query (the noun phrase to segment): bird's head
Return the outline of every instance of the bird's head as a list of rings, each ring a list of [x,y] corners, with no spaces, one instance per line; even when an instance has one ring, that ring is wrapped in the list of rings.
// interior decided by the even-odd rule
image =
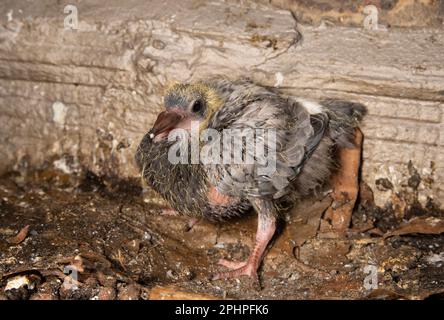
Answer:
[[[188,84],[174,84],[167,87],[164,97],[164,104],[165,110],[159,114],[150,132],[150,137],[156,142],[165,139],[172,130],[180,128],[180,129],[191,130],[191,124],[194,120],[199,123],[199,129],[205,128],[210,118],[222,105],[222,101],[215,90],[210,86],[202,82]]]

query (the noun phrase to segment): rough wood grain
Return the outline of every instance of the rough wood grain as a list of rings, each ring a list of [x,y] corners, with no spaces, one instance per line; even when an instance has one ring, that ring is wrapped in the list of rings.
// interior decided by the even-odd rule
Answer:
[[[442,27],[443,23],[444,5],[444,1],[440,0],[437,1],[429,0],[328,0],[260,0],[263,2],[270,2],[280,8],[292,10],[300,22],[305,23],[318,25],[323,23],[352,26],[362,26],[365,15],[363,10],[366,5],[375,5],[379,12],[379,23],[386,26],[397,27]]]
[[[74,171],[81,164],[101,173],[114,173],[133,176],[137,173],[132,159],[137,143],[153,122],[161,104],[161,88],[171,80],[188,81],[212,74],[247,75],[266,85],[279,87],[287,93],[316,98],[326,97],[348,99],[364,103],[370,108],[362,129],[364,134],[363,178],[375,191],[375,201],[381,205],[390,199],[390,193],[375,190],[375,179],[382,177],[387,178],[395,185],[393,193],[403,189],[408,179],[407,163],[411,160],[421,175],[422,181],[418,188],[419,200],[424,204],[429,196],[444,203],[444,135],[443,131],[444,79],[444,34],[441,29],[390,29],[386,31],[366,31],[359,27],[299,26],[290,12],[251,2],[195,1],[121,1],[83,1],[78,5],[79,30],[65,30],[63,26],[63,4],[50,0],[34,3],[7,0],[0,3],[0,124],[0,172],[12,169],[23,170],[30,165],[38,165],[54,157],[69,156],[68,164],[60,165],[63,170]]]

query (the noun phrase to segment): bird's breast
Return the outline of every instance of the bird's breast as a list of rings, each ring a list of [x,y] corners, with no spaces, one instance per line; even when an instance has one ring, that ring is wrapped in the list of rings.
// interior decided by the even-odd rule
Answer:
[[[136,161],[142,173],[144,181],[164,198],[172,208],[185,215],[196,217],[202,217],[214,221],[226,219],[233,216],[239,215],[249,208],[248,201],[225,195],[219,192],[209,181],[206,168],[201,164],[174,164],[169,161],[168,156],[169,143],[154,143],[147,134],[142,140],[138,148],[136,155]]]

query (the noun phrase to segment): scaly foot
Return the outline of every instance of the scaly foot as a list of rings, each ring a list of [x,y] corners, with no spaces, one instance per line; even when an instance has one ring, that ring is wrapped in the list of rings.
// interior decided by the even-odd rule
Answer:
[[[275,208],[272,202],[256,198],[252,198],[250,201],[258,214],[258,224],[256,236],[256,241],[253,249],[250,254],[249,258],[244,262],[238,262],[228,261],[224,259],[219,260],[219,264],[233,270],[230,271],[218,273],[212,277],[212,280],[235,278],[242,276],[247,276],[253,279],[259,289],[260,287],[257,271],[264,255],[267,246],[273,236],[276,229],[276,215]]]
[[[233,261],[225,259],[220,259],[218,262],[218,264],[225,267],[229,269],[238,269],[243,267],[247,264],[248,260],[244,261]]]
[[[240,262],[236,262],[223,259],[220,259],[218,264],[232,270],[230,271],[216,273],[212,278],[212,280],[225,279],[233,278],[237,278],[241,276],[247,276],[253,279],[257,283],[259,283],[259,280],[257,272],[257,264],[249,260]]]

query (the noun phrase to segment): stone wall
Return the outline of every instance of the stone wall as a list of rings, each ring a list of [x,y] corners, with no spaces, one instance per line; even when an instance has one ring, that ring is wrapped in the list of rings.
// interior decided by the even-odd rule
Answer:
[[[326,24],[299,25],[294,12],[251,2],[180,0],[83,1],[77,5],[79,22],[77,31],[64,28],[64,8],[67,3],[50,0],[35,2],[6,0],[0,3],[0,146],[0,172],[42,164],[50,159],[59,159],[56,163],[61,170],[72,171],[84,165],[99,173],[115,173],[125,176],[138,175],[132,160],[138,142],[152,124],[161,105],[162,87],[171,80],[188,81],[212,74],[247,75],[262,84],[279,87],[287,93],[315,98],[333,97],[362,102],[370,108],[363,127],[365,136],[363,178],[371,186],[380,205],[389,200],[394,192],[375,186],[376,179],[387,178],[394,186],[394,191],[409,189],[408,180],[413,171],[410,161],[420,176],[419,198],[424,204],[429,196],[444,203],[444,117],[444,34],[442,28],[436,28],[436,19],[425,28],[384,28],[372,31],[356,26],[349,27]]]

